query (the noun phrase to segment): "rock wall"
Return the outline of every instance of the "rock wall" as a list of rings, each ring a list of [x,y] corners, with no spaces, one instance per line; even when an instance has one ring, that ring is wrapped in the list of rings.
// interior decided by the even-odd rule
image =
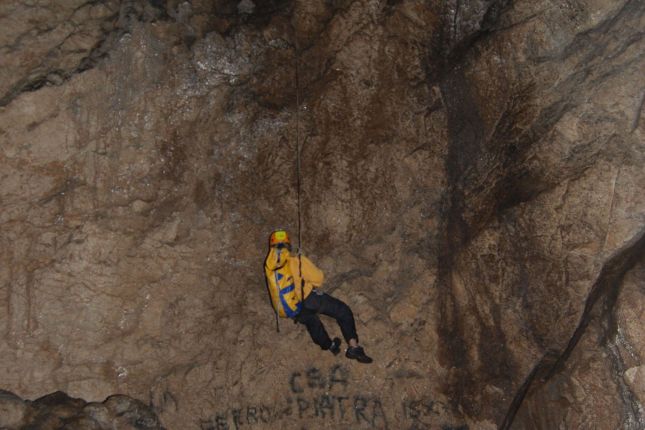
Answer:
[[[643,3],[636,1],[398,1],[145,1],[8,1],[0,6],[0,291],[4,312],[0,314],[0,387],[30,399],[58,390],[97,403],[118,392],[145,401],[165,428],[424,428],[465,429],[640,428],[644,425],[642,340],[645,228],[643,109]],[[352,305],[362,343],[377,362],[366,367],[318,350],[301,327],[283,321],[276,334],[261,267],[270,230],[284,226],[297,236],[296,143],[302,147],[302,248],[327,273],[325,289]]]
[[[584,357],[572,356],[598,307],[620,291],[621,278],[643,252],[643,147],[641,116],[643,93],[638,77],[643,70],[640,37],[633,34],[642,21],[643,8],[635,2],[576,5],[572,3],[549,8],[515,2],[504,9],[494,25],[465,52],[444,84],[444,95],[452,94],[453,105],[448,104],[451,147],[448,160],[451,174],[451,211],[446,227],[449,252],[439,265],[444,267],[441,284],[453,294],[441,295],[442,337],[447,362],[460,363],[446,386],[471,409],[469,415],[490,414],[493,421],[509,427],[526,394],[549,387],[539,387],[556,376],[563,363],[585,363]],[[612,385],[596,382],[601,371],[597,369],[580,376],[580,389],[610,404],[617,418],[607,422],[594,406],[574,403],[562,417],[552,412],[563,408],[528,402],[534,414],[519,425],[528,428],[584,428],[595,422],[601,428],[637,428],[643,425],[642,407],[636,407]],[[624,374],[621,355],[605,360],[604,374]],[[608,335],[594,344],[597,353],[609,354],[615,338]],[[517,393],[504,417],[497,405],[510,403],[509,393]],[[548,394],[557,398],[566,395],[557,388]],[[641,343],[635,331],[627,342]],[[599,318],[612,318],[612,306]],[[628,323],[619,330],[630,331]]]
[[[42,397],[33,401],[26,401],[7,391],[0,391],[0,425],[5,429],[19,428],[40,429],[73,429],[96,430],[111,429],[115,428],[127,430],[150,430],[162,428],[158,418],[152,409],[140,401],[121,395],[112,395],[103,402],[86,402],[81,399],[74,399],[59,391]]]

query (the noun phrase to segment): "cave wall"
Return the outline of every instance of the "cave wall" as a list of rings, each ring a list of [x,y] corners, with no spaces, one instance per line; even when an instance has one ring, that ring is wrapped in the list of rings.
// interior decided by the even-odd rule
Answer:
[[[642,59],[643,5],[638,1],[540,2],[516,1],[276,1],[208,1],[8,2],[0,6],[0,204],[0,292],[5,311],[0,314],[0,387],[32,399],[57,390],[95,402],[119,392],[148,402],[166,428],[338,428],[582,428],[594,422],[605,428],[642,427],[642,256],[645,224]],[[261,271],[268,233],[277,226],[297,230],[296,134],[302,149],[303,249],[327,274],[326,289],[353,306],[362,341],[377,363],[365,368],[319,351],[302,328],[284,322],[276,334]]]
[[[620,278],[603,281],[606,273],[623,272],[633,265],[633,254],[641,252],[643,228],[643,146],[641,117],[643,93],[638,77],[642,74],[641,39],[633,34],[641,23],[643,11],[638,3],[563,4],[547,8],[543,5],[514,2],[503,10],[493,26],[466,51],[445,83],[446,93],[454,95],[454,107],[449,107],[449,128],[452,133],[451,163],[452,207],[446,230],[451,253],[442,260],[447,267],[441,282],[452,294],[442,295],[443,339],[452,339],[444,345],[449,361],[460,363],[448,385],[477,415],[500,411],[495,405],[509,402],[508,392],[517,393],[505,416],[494,416],[494,421],[508,427],[525,394],[554,373],[570,356],[600,298],[620,288]],[[543,425],[525,422],[526,428],[579,428],[581,419],[602,423],[592,406],[569,409],[569,415]],[[608,401],[620,398],[618,390],[594,380],[598,375],[591,370],[582,386]],[[636,428],[643,423],[642,412],[631,419],[619,412],[620,419],[599,428]],[[554,409],[538,402],[530,407],[550,419]]]

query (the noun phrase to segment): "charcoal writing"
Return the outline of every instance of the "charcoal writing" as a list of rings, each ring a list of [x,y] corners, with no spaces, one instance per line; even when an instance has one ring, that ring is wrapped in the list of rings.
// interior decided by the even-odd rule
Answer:
[[[417,399],[406,399],[401,403],[402,409],[396,411],[396,403],[388,402],[385,407],[379,395],[357,393],[350,384],[349,371],[344,366],[336,365],[328,369],[312,367],[291,373],[287,381],[289,394],[281,400],[230,408],[218,412],[200,421],[201,430],[239,430],[256,427],[263,428],[277,428],[286,423],[302,421],[309,422],[318,421],[355,429],[389,429],[389,424],[386,410],[393,414],[397,422],[401,420],[401,414],[405,426],[412,425],[411,429],[439,428],[443,430],[468,430],[467,426],[440,425],[448,409],[444,403],[426,397]]]
[[[254,405],[241,408],[232,408],[216,414],[200,422],[201,430],[237,430],[249,426],[274,423],[289,418],[295,418],[299,419],[352,422],[359,427],[366,428],[388,428],[386,414],[380,399],[368,396],[358,395],[348,396],[323,394],[316,396],[301,396],[287,398],[283,404],[271,407],[266,405]]]
[[[426,398],[421,399],[406,400],[402,402],[403,414],[406,419],[416,420],[433,415],[437,416],[440,415],[439,409],[445,409],[443,403]]]
[[[231,408],[224,412],[218,413],[205,420],[201,420],[200,427],[203,430],[235,430],[243,428],[245,426],[253,426],[259,424],[267,424],[279,421],[292,415],[291,399],[288,399],[287,404],[282,408],[274,408],[264,405],[254,405],[241,408]]]
[[[300,397],[296,398],[299,418],[320,418],[328,420],[333,420],[352,421],[357,425],[362,425],[369,428],[388,428],[386,415],[380,399],[373,397],[360,395],[348,396],[326,395],[321,395],[311,398],[306,398]]]
[[[328,374],[325,375],[320,369],[313,367],[307,369],[304,373],[300,372],[295,372],[291,374],[289,383],[292,393],[297,394],[305,392],[305,388],[333,390],[337,386],[346,388],[348,383],[348,371],[340,365],[336,365],[331,368]]]

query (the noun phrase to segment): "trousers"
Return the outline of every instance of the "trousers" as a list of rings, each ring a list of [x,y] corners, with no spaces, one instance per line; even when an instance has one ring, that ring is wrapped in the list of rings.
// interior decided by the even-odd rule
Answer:
[[[313,290],[306,298],[303,303],[303,308],[300,313],[296,316],[295,321],[306,326],[307,330],[313,341],[324,350],[330,349],[332,341],[320,319],[319,314],[325,315],[335,319],[339,326],[346,343],[351,339],[358,341],[354,316],[349,306],[340,300],[328,294]]]

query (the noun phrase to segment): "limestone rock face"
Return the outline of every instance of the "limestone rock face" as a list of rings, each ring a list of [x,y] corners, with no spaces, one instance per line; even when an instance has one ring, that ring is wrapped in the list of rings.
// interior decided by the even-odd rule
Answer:
[[[166,428],[170,429],[307,428],[471,429],[642,428],[645,424],[643,308],[645,287],[645,144],[643,119],[643,1],[563,1],[292,1],[27,1],[9,0],[0,4],[0,334],[0,403],[0,427],[68,428]],[[277,334],[261,268],[270,231],[283,226],[298,238],[298,182],[301,187],[302,250],[326,273],[325,290],[348,303],[354,310],[361,342],[376,362],[367,367],[318,349],[303,328],[282,320]],[[26,400],[61,391],[50,414]],[[298,181],[296,159],[301,148],[301,175]],[[323,317],[332,335],[339,329]]]
[[[14,394],[6,391],[0,391],[0,428],[8,430],[21,429],[58,429],[62,428],[80,430],[107,430],[116,428],[127,430],[162,430],[159,420],[150,407],[137,400],[121,395],[111,396],[102,403],[88,403],[80,399],[71,398],[61,391],[46,395],[34,401],[24,401]]]

